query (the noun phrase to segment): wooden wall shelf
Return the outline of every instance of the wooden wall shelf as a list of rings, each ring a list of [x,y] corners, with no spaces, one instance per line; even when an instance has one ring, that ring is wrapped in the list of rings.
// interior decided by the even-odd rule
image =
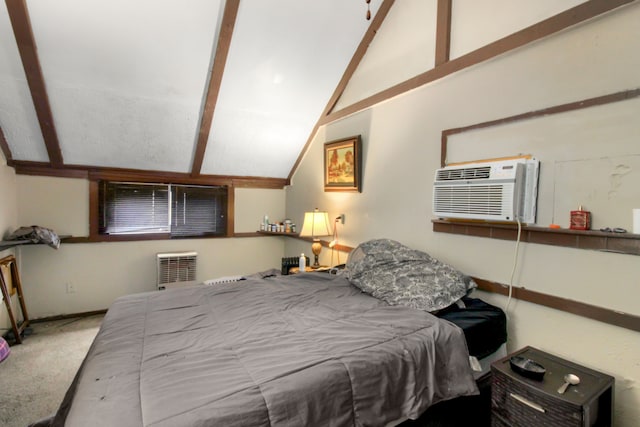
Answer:
[[[290,233],[292,232],[286,233],[274,232],[258,231],[258,235],[265,235],[283,236],[295,238],[309,242],[313,242],[313,238],[309,237],[302,237],[297,233]],[[319,240],[322,246],[338,251],[345,252],[351,252],[354,248],[349,246],[337,244],[332,247],[330,246],[330,242],[325,240]]]
[[[16,240],[12,241],[0,241],[0,250],[4,250],[13,247],[20,245],[31,244],[35,244],[30,241],[21,241]]]
[[[299,237],[299,234],[294,232],[278,232],[262,231],[258,231],[256,232],[260,235],[275,235],[284,236],[295,237]]]
[[[47,245],[47,243],[41,242],[34,242],[31,240],[0,240],[0,251],[8,249],[14,247],[24,245]],[[62,244],[64,242],[66,243],[68,239],[73,239],[73,237],[68,235],[60,235],[59,238]]]
[[[522,226],[521,241],[524,242],[582,249],[586,249],[633,255],[640,255],[640,234],[607,232],[589,230],[585,231],[565,229],[556,229],[534,226]],[[433,231],[479,237],[507,240],[517,240],[517,225],[507,224],[498,224],[475,222],[457,222],[438,219],[433,221]]]

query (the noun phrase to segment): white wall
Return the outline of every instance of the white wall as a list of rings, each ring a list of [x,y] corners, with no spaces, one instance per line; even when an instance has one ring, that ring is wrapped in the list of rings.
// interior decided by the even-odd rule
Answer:
[[[16,202],[20,226],[27,226],[36,225],[52,229],[60,236],[89,236],[89,181],[82,179],[47,177],[23,175],[18,175],[16,180],[19,189]]]
[[[437,5],[437,0],[401,0],[405,3],[410,3],[409,7],[391,7],[385,20],[385,25],[380,29],[375,41],[368,48],[367,61],[363,61],[356,70],[350,82],[335,106],[339,109],[417,75],[434,66],[435,60],[435,48]],[[421,27],[422,31],[415,31],[415,27]],[[387,28],[394,28],[388,32]]]
[[[432,232],[431,191],[434,170],[439,167],[441,131],[505,117],[566,103],[640,87],[640,4],[634,4],[456,73],[322,128],[315,137],[287,192],[287,216],[299,218],[304,210],[317,206],[333,215],[346,213],[347,222],[340,229],[341,243],[351,246],[372,238],[388,237],[429,253],[471,275],[503,283],[509,282],[514,249],[514,242]],[[531,345],[612,375],[616,377],[615,426],[634,426],[640,418],[640,367],[637,360],[640,349],[640,333],[532,304],[512,300],[509,311],[509,350]],[[640,258],[635,256],[530,244],[522,244],[514,284],[538,291],[640,315],[636,302],[640,297]],[[363,193],[324,193],[322,187],[323,143],[358,134],[363,138]],[[394,52],[379,48],[379,37],[397,32],[410,32],[397,20],[390,20],[383,25],[363,61],[365,67],[384,62],[384,55],[393,58]],[[609,124],[606,113],[596,120],[577,117],[577,125],[596,133]],[[396,15],[409,16],[419,11],[413,2],[395,2]],[[307,243],[286,241],[286,251],[289,255],[309,250]],[[486,301],[505,307],[507,300],[500,295],[477,292]],[[638,135],[623,141],[626,154],[637,153],[638,139]],[[493,23],[490,15],[477,16],[476,26],[489,28]],[[637,102],[616,105],[630,110],[626,114],[638,116]],[[621,187],[637,187],[628,174],[619,177]],[[324,248],[321,262],[329,263],[330,251]],[[415,25],[411,28],[416,34],[430,29]],[[540,203],[549,204],[548,195],[542,193]],[[391,72],[392,67],[379,66],[380,72]],[[376,79],[375,72],[369,72],[364,78]],[[611,171],[598,169],[595,173],[606,175]],[[367,82],[357,81],[358,87],[367,87]],[[591,144],[608,144],[604,138]],[[464,7],[465,2],[455,2],[454,6]],[[453,39],[468,39],[464,33]],[[602,206],[605,201],[598,199],[596,206]],[[353,101],[362,97],[352,94]]]
[[[132,242],[76,244],[62,244],[58,251],[43,245],[21,247],[21,277],[30,315],[35,318],[105,309],[109,307],[115,298],[127,294],[156,290],[156,274],[155,255],[160,252],[198,251],[198,265],[197,280],[204,280],[222,276],[248,274],[279,267],[284,245],[281,238],[257,237],[253,238],[219,239],[190,239]],[[73,284],[76,293],[66,293],[67,282]]]
[[[6,161],[2,153],[0,151],[0,195],[2,198],[2,203],[0,203],[0,238],[14,231],[17,221],[17,211],[15,202],[16,198],[16,178],[14,169],[7,166]],[[7,251],[1,251],[0,256],[6,256],[12,252]]]
[[[283,237],[250,237],[242,238],[180,239],[154,241],[62,244],[58,250],[42,245],[25,246],[18,249],[22,282],[30,316],[35,318],[105,309],[119,296],[131,293],[155,290],[156,284],[155,255],[160,252],[198,251],[197,280],[204,280],[222,276],[248,274],[279,267],[284,251]],[[59,235],[88,236],[88,214],[89,194],[87,181],[79,179],[44,177],[18,175],[15,180],[17,184],[17,217],[21,225],[40,225],[53,229]],[[255,232],[264,213],[273,218],[284,218],[285,190],[237,189],[235,200],[235,232]],[[67,293],[67,283],[74,285],[75,293]]]
[[[542,226],[556,223],[568,229],[570,221],[569,212],[581,206],[592,212],[592,229],[620,227],[632,231],[632,210],[638,206],[640,199],[640,147],[636,140],[640,134],[640,122],[636,119],[640,108],[640,97],[632,99],[550,115],[543,115],[533,118],[451,135],[448,139],[447,162],[453,163],[485,158],[497,158],[520,153],[534,153],[541,165],[538,183],[538,193],[540,201],[537,206],[536,224]],[[593,126],[584,126],[585,122],[597,124]]]
[[[0,208],[0,237],[3,237],[15,230],[17,222],[17,211],[15,202],[16,196],[16,180],[14,170],[6,165],[6,160],[0,151],[0,195],[1,199]],[[0,329],[0,335],[4,335],[4,329],[12,327],[4,303],[0,295],[1,304],[0,305]],[[0,250],[0,259],[15,253],[13,249]],[[14,295],[12,299],[12,305],[14,312],[19,306]]]
[[[534,2],[527,0],[491,0],[490,5],[486,2],[454,1],[452,7],[452,14],[451,18],[452,32],[450,51],[450,58],[456,58],[501,38],[548,18],[585,1],[586,0],[538,0]],[[484,23],[490,22],[490,25],[478,25],[479,22]]]

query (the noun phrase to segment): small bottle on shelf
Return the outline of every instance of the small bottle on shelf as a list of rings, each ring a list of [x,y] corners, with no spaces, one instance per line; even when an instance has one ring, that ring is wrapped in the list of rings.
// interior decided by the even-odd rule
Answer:
[[[302,253],[299,259],[299,273],[304,273],[306,269],[306,259],[304,253]]]

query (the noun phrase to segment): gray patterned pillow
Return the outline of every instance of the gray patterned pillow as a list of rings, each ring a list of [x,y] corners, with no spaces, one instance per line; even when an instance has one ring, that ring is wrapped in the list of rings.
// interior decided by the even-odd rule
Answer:
[[[378,239],[362,243],[350,253],[345,270],[346,276],[351,283],[365,292],[392,305],[402,305],[431,312],[445,308],[455,302],[477,286],[472,279],[424,252],[409,248],[395,241],[387,239]]]

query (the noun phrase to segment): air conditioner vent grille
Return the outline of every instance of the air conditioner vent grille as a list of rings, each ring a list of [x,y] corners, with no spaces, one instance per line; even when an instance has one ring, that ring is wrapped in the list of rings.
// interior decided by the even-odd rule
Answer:
[[[503,205],[504,201],[502,185],[477,185],[472,187],[466,186],[439,186],[433,190],[436,192],[434,209],[438,212],[447,212],[453,214],[475,214],[500,216],[503,211]]]
[[[197,266],[197,252],[183,252],[181,253],[165,253],[157,254],[157,284],[160,289],[164,288],[163,284],[177,282],[192,281],[196,280]]]
[[[454,169],[444,169],[438,170],[436,178],[437,181],[464,180],[487,179],[490,177],[491,166],[487,166],[485,167],[474,167]]]

